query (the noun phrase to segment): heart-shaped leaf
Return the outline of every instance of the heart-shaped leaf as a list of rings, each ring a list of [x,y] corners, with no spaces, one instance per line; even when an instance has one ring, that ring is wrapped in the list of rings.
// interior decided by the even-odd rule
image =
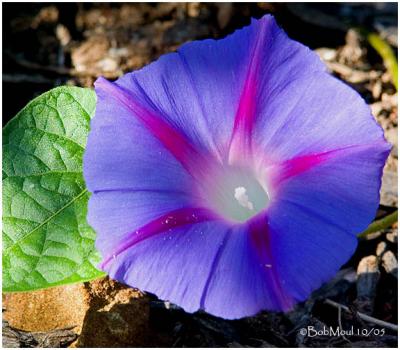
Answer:
[[[88,195],[82,175],[82,158],[89,128],[90,119],[94,114],[96,98],[93,90],[74,87],[58,87],[34,99],[3,128],[3,291],[25,291],[92,279],[104,274],[95,268],[99,258],[94,246],[95,233],[86,221]]]

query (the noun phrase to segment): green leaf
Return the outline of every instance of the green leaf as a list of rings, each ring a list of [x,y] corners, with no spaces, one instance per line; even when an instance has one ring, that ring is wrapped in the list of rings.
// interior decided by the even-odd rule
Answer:
[[[82,158],[89,128],[90,119],[94,114],[96,99],[94,91],[75,87],[58,87],[34,99],[3,128],[3,291],[23,291],[39,289],[73,282],[86,281],[103,275],[95,266],[100,260],[94,246],[95,233],[87,223],[86,218],[88,195],[82,173]]]

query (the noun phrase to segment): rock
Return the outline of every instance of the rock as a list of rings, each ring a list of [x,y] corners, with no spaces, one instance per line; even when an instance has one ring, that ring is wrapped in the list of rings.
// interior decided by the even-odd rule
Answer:
[[[387,233],[386,238],[389,242],[396,244],[397,244],[398,240],[398,229],[396,228],[391,232]]]
[[[322,47],[314,50],[319,56],[323,61],[328,61],[330,62],[335,60],[337,53],[338,52],[334,49]]]
[[[387,140],[393,147],[391,152],[393,155],[393,156],[397,158],[398,156],[398,129],[397,127],[393,127],[385,131],[385,136]]]
[[[78,347],[139,347],[149,344],[148,334],[149,320],[149,299],[137,290],[127,287],[108,278],[104,278],[90,282],[69,285],[31,292],[3,294],[3,306],[6,310],[3,316],[9,323],[11,327],[26,331],[38,331],[42,332],[73,327],[72,330],[80,336],[74,345]]]
[[[378,260],[376,256],[372,255],[363,258],[360,262],[357,269],[357,277],[358,275],[357,286],[358,296],[373,296],[377,282],[377,279],[379,279],[379,273]],[[378,278],[375,276],[378,275]]]
[[[55,23],[58,21],[59,17],[59,11],[57,7],[55,6],[50,6],[46,7],[43,7],[35,17],[32,22],[31,24],[31,28],[33,29],[37,29],[41,24],[46,23]]]
[[[233,14],[234,10],[233,4],[231,3],[226,2],[217,4],[217,5],[218,10],[217,11],[217,18],[218,24],[221,29],[224,29],[229,23]]]
[[[376,256],[371,255],[363,258],[360,262],[357,269],[357,298],[355,303],[359,311],[371,315],[373,312],[374,306],[377,286],[380,278],[380,274],[378,260]]]
[[[84,72],[89,70],[106,56],[108,51],[110,47],[110,44],[105,36],[100,35],[96,35],[89,38],[77,47],[72,50],[71,59],[73,65],[78,72]]]
[[[376,256],[379,258],[381,258],[385,251],[386,251],[387,247],[387,243],[384,241],[382,241],[378,243],[376,250]]]
[[[136,290],[122,285],[109,279],[95,281],[91,283],[89,291],[91,300],[91,306],[86,314],[81,334],[78,340],[77,347],[137,347],[144,346],[149,343],[148,335],[149,315],[149,300],[143,294]]]
[[[71,35],[67,27],[61,24],[58,24],[56,28],[56,35],[61,45],[62,46],[64,47],[68,45],[71,41],[72,40]]]
[[[397,194],[398,188],[397,173],[393,171],[387,170],[385,169],[384,173],[383,173],[381,190],[380,195],[381,197],[380,202],[382,205],[391,206],[397,206]]]
[[[37,331],[49,331],[55,329],[60,329],[74,326],[74,329],[78,334],[88,307],[86,292],[83,284],[72,284],[59,287],[50,288],[31,292],[3,293],[3,307],[5,310],[3,316],[9,323],[14,328],[32,332]]]
[[[346,45],[341,48],[340,57],[340,62],[343,63],[349,64],[353,66],[359,64],[365,54],[365,49],[363,49],[361,45],[362,37],[358,31],[353,29],[349,29],[346,34],[345,41],[346,39]]]
[[[187,13],[189,17],[198,17],[200,14],[200,10],[201,4],[199,3],[187,3]]]
[[[397,260],[394,254],[390,251],[386,251],[383,255],[382,260],[382,264],[387,273],[391,274],[396,278],[398,278],[398,267]]]
[[[8,322],[3,320],[2,325],[2,346],[5,348],[30,348],[34,347],[47,348],[55,348],[66,347],[72,343],[77,337],[75,333],[69,329],[54,330],[46,332],[27,332],[16,329],[9,326]]]
[[[97,62],[96,67],[105,72],[113,72],[117,70],[118,68],[118,61],[110,57],[105,57],[105,58]]]

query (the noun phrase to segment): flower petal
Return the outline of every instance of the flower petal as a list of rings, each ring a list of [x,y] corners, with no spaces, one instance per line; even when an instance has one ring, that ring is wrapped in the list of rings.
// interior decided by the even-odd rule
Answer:
[[[184,166],[162,141],[155,137],[143,121],[137,118],[125,101],[118,100],[126,97],[123,92],[104,82],[96,85],[97,99],[96,114],[91,123],[91,129],[84,157],[84,174],[87,186],[92,195],[89,201],[88,222],[97,232],[96,246],[105,259],[110,254],[125,236],[151,221],[169,212],[188,207],[196,207],[199,200],[193,190],[193,179]],[[127,96],[128,102],[136,103]]]
[[[189,140],[165,120],[163,114],[156,111],[151,107],[152,103],[149,101],[140,101],[140,99],[134,92],[123,89],[116,83],[112,83],[103,78],[99,78],[95,84],[98,92],[100,90],[115,100],[114,103],[120,104],[124,108],[131,113],[132,118],[134,118],[146,128],[148,132],[164,146],[181,164],[193,177],[198,178],[205,175],[209,170],[212,160],[193,146]],[[202,165],[202,168],[198,168],[199,161]]]
[[[355,162],[359,161],[359,156],[366,157],[367,162],[376,158],[376,164],[370,164],[376,167],[368,170],[378,170],[383,167],[384,164],[391,148],[389,144],[383,140],[379,141],[371,144],[349,146],[330,151],[304,156],[299,156],[269,166],[266,171],[268,186],[270,190],[269,193],[272,196],[276,196],[279,191],[281,186],[288,180],[312,169],[327,162],[348,157],[354,158]]]
[[[167,232],[179,227],[187,225],[193,225],[200,222],[213,220],[217,218],[210,210],[203,208],[183,208],[172,211],[170,211],[134,231],[127,234],[115,245],[115,248],[109,250],[108,256],[106,254],[100,268],[105,269],[116,257],[135,245],[156,235]]]
[[[168,191],[147,191],[114,190],[110,191],[100,191],[93,194],[89,200],[88,217],[88,222],[97,232],[96,246],[102,255],[104,259],[113,254],[117,246],[125,239],[127,235],[136,231],[150,222],[171,212],[187,208],[193,207],[193,199],[185,193],[171,193]]]
[[[150,291],[162,299],[176,303],[189,312],[197,311],[201,306],[203,295],[214,260],[228,232],[226,225],[218,221],[208,221],[169,229],[131,246],[113,259],[105,268],[110,277],[145,291]]]
[[[325,73],[316,72],[310,75],[288,80],[284,85],[273,85],[277,88],[270,90],[266,90],[265,102],[260,110],[260,115],[256,122],[253,136],[253,144],[257,146],[258,151],[267,155],[266,163],[282,162],[296,157],[307,156],[334,151],[350,147],[366,146],[378,143],[385,143],[382,129],[375,121],[368,106],[355,91],[338,80]]]
[[[284,289],[278,274],[273,250],[271,252],[270,237],[266,220],[264,215],[260,215],[251,222],[231,229],[224,245],[219,253],[218,260],[215,264],[204,297],[203,308],[208,312],[227,319],[234,319],[253,315],[260,311],[265,309],[278,311],[290,309],[295,301]]]
[[[271,204],[267,211],[272,248],[274,252],[278,269],[277,273],[285,284],[285,289],[295,300],[304,300],[310,292],[332,277],[340,267],[349,259],[357,244],[357,234],[364,230],[374,218],[379,201],[379,191],[383,165],[389,151],[386,143],[380,146],[357,149],[357,151],[338,153],[333,157],[282,183],[278,194]]]
[[[182,164],[165,146],[165,145],[152,134],[141,121],[137,119],[130,109],[120,102],[101,85],[96,87],[97,98],[96,113],[92,121],[83,163],[85,180],[88,188],[91,192],[110,190],[128,190],[132,191],[141,190],[153,190],[190,193],[193,180]],[[161,165],[163,171],[159,170]]]
[[[240,30],[222,40],[206,40],[192,42],[181,47],[178,52],[165,55],[155,62],[135,72],[127,74],[117,81],[118,85],[128,90],[133,91],[139,100],[151,102],[153,110],[162,115],[167,122],[187,137],[197,149],[207,150],[221,161],[227,160],[230,145],[236,150],[231,156],[240,155],[242,140],[248,136],[256,119],[260,104],[265,102],[266,90],[275,90],[275,84],[279,87],[286,84],[294,76],[304,75],[311,72],[324,70],[324,66],[316,55],[303,45],[289,39],[277,25],[273,17],[267,15],[258,21],[253,20],[251,25]],[[235,144],[240,146],[237,150]]]
[[[275,262],[278,275],[286,293],[292,297],[296,302],[303,301],[309,296],[311,292],[333,277],[339,269],[352,255],[357,245],[357,237],[347,232],[333,222],[329,224],[316,213],[310,212],[303,208],[291,203],[281,202],[274,207],[270,207],[269,222],[269,227],[271,239],[271,245],[275,253]]]

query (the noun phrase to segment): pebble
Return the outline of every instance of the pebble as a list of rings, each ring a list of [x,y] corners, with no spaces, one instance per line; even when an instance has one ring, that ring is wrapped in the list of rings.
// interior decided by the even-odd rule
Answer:
[[[386,251],[387,247],[387,246],[386,242],[382,241],[377,245],[376,252],[376,254],[378,258],[381,258],[385,251]]]
[[[397,229],[392,229],[394,230],[386,235],[386,239],[390,242],[396,244],[398,243],[398,229],[396,228]]]
[[[382,264],[387,273],[391,274],[392,275],[397,279],[398,277],[398,269],[397,260],[395,256],[392,251],[386,251],[383,256],[382,259]]]

